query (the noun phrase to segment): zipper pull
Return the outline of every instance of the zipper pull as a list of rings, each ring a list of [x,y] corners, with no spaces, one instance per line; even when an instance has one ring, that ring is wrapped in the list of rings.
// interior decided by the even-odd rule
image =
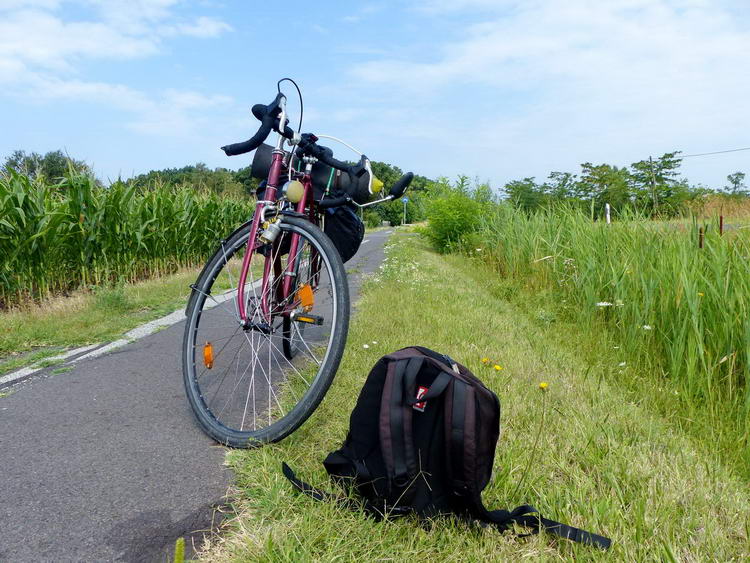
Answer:
[[[442,355],[442,356],[455,373],[460,374],[460,372],[457,363],[449,356],[445,354]]]

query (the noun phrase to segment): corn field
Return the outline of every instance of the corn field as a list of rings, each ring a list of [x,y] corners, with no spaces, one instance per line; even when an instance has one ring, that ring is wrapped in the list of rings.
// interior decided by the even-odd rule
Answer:
[[[487,215],[480,231],[465,236],[464,249],[482,255],[496,266],[502,276],[518,279],[533,291],[548,291],[566,316],[594,335],[605,329],[617,344],[621,370],[633,370],[662,377],[664,391],[679,396],[689,408],[685,417],[709,415],[712,420],[730,421],[733,446],[750,462],[750,228],[736,227],[720,236],[715,224],[707,229],[702,249],[698,247],[700,223],[678,225],[660,223],[636,217],[609,225],[591,222],[585,215],[568,209],[528,215],[501,205]]]
[[[0,307],[7,307],[29,299],[36,299],[82,287],[134,280],[170,272],[179,267],[200,265],[214,249],[219,240],[248,218],[252,212],[252,202],[221,198],[214,194],[183,188],[155,185],[146,189],[133,187],[120,181],[103,188],[90,176],[71,172],[56,185],[35,181],[9,170],[0,175]]]

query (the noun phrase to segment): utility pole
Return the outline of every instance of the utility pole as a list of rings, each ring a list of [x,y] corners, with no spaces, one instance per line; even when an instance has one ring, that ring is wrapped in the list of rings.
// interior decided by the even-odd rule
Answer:
[[[652,196],[653,200],[654,210],[655,212],[657,210],[658,204],[656,193],[656,188],[655,175],[654,173],[652,157],[649,155],[649,163],[651,175]]]

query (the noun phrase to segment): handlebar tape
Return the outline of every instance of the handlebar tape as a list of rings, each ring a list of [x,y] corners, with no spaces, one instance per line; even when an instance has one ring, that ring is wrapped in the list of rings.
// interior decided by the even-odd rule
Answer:
[[[261,121],[261,126],[252,138],[243,142],[226,145],[221,147],[227,156],[239,155],[253,151],[260,146],[274,129],[280,131],[281,127],[279,114],[281,110],[280,104],[283,94],[279,93],[269,105],[257,104],[253,106],[251,111],[255,117]],[[283,135],[288,137],[294,132],[283,123],[284,129]]]
[[[389,194],[393,199],[397,199],[401,197],[410,184],[413,179],[414,173],[408,172],[401,177],[390,189]]]

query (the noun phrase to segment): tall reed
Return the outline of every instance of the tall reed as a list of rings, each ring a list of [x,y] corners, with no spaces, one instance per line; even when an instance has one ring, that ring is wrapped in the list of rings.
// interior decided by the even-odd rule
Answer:
[[[679,394],[689,404],[710,415],[714,420],[732,419],[737,446],[745,450],[745,461],[750,461],[750,229],[735,229],[720,237],[716,226],[709,226],[702,249],[698,248],[698,224],[670,225],[632,216],[613,224],[594,223],[585,214],[564,208],[528,215],[501,204],[485,217],[482,228],[465,239],[465,247],[474,251],[479,244],[503,276],[517,278],[532,289],[550,291],[565,312],[588,331],[606,327],[618,342],[623,361],[654,376],[667,378],[669,392]]]

